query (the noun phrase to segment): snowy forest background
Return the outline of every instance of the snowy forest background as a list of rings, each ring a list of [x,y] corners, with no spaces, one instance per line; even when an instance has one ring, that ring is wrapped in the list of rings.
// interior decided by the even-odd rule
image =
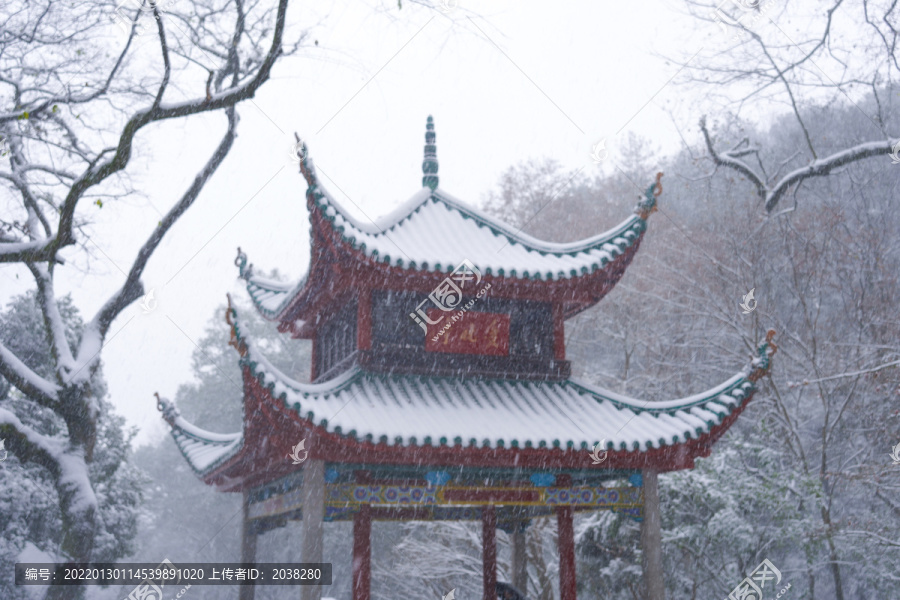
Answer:
[[[693,132],[680,151],[660,158],[652,140],[628,136],[613,175],[574,174],[546,156],[513,164],[483,197],[482,209],[536,237],[561,242],[585,238],[616,224],[660,170],[664,191],[639,252],[618,286],[599,304],[566,324],[567,353],[577,377],[617,392],[654,399],[683,397],[729,378],[747,359],[768,328],[778,330],[774,368],[741,418],[694,470],[660,476],[667,598],[722,598],[765,557],[780,569],[794,599],[900,598],[900,469],[887,454],[900,440],[900,185],[900,168],[884,150],[842,161],[781,191],[766,211],[784,174],[877,139],[896,140],[900,128],[895,41],[900,14],[877,3],[865,4],[884,11],[889,37],[865,34],[866,47],[878,61],[870,90],[848,101],[841,89],[855,78],[833,84],[829,98],[797,99],[789,93],[777,100],[789,108],[763,126],[726,109],[698,126],[684,123]],[[97,502],[92,554],[93,561],[239,561],[240,497],[216,493],[197,480],[171,440],[134,448],[135,431],[111,408],[99,359],[91,369],[90,396],[96,401],[96,438],[87,470]],[[454,587],[460,599],[480,597],[480,523],[376,523],[373,528],[373,598],[440,597]],[[58,557],[65,529],[59,486],[52,473],[17,446],[0,466],[0,598],[23,599],[38,596],[12,584],[12,563]],[[640,599],[640,525],[618,514],[576,514],[579,598]],[[232,432],[241,428],[241,377],[221,308],[214,313],[192,359],[194,379],[182,385],[174,399],[185,418],[211,431]],[[71,348],[79,347],[93,324],[66,295],[56,299],[59,321],[46,320],[40,267],[34,267],[39,290],[15,298],[0,312],[0,341],[36,375],[53,380],[59,354],[46,324],[60,329]],[[236,306],[249,332],[278,368],[301,382],[309,379],[310,346],[279,334],[239,297]],[[546,600],[558,598],[555,519],[536,519],[528,530],[529,598]],[[0,425],[14,427],[10,414],[47,439],[66,435],[66,422],[48,408],[31,402],[13,377],[0,377]],[[351,523],[328,523],[325,528],[325,561],[334,563],[334,583],[325,596],[350,599]],[[4,195],[21,194],[16,177],[25,170],[26,141],[16,142],[12,128],[34,127],[32,139],[54,135],[21,119],[0,122],[8,146]],[[258,561],[294,561],[300,554],[298,523],[261,536]],[[766,94],[776,94],[751,63],[722,69],[712,62],[702,72]],[[500,580],[510,581],[508,539],[498,530]],[[226,587],[192,587],[189,599],[225,598]],[[4,216],[4,242],[33,234]],[[87,598],[123,598],[130,590],[90,588]],[[737,303],[753,287],[759,308],[743,315]],[[797,68],[781,92],[806,86]],[[260,599],[281,597],[279,587],[258,589]],[[764,173],[764,190],[753,181],[754,173]],[[696,73],[686,86],[700,86]],[[834,40],[849,48],[849,37]]]

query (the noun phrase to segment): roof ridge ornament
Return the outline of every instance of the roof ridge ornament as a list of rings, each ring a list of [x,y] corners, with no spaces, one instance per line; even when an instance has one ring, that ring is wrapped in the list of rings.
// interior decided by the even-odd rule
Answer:
[[[757,357],[751,361],[751,372],[747,378],[754,383],[770,371],[771,365],[771,358],[777,351],[777,346],[773,341],[776,334],[776,329],[769,329],[766,334],[765,339],[758,345],[757,352]]]
[[[310,188],[314,187],[317,183],[316,171],[312,160],[309,154],[306,143],[302,140],[296,132],[294,134],[296,142],[292,149],[292,157],[299,162],[300,171]]]
[[[227,302],[227,307],[225,311],[225,318],[226,322],[230,327],[230,338],[228,344],[236,349],[240,356],[243,358],[248,354],[248,348],[246,343],[241,337],[238,326],[238,315],[236,309],[232,307],[232,302],[230,294],[226,294]]]
[[[243,252],[240,247],[237,247],[237,256],[234,263],[239,269],[239,278],[243,279],[249,282],[251,277],[254,275],[253,268],[253,264],[247,264],[248,260],[247,254]]]
[[[427,187],[434,191],[438,186],[439,181],[438,174],[438,167],[439,165],[436,154],[436,135],[434,129],[433,117],[430,114],[427,119],[426,127],[424,153],[424,159],[422,165],[423,174],[422,183],[423,187]]]
[[[173,401],[163,398],[162,399],[156,391],[154,394],[157,400],[157,409],[161,412],[164,419],[170,426],[175,427],[176,425],[176,420],[180,415],[180,413]]]
[[[650,185],[645,192],[645,197],[639,201],[635,209],[635,213],[643,220],[647,219],[649,215],[658,210],[657,205],[656,198],[660,196],[663,188],[661,182],[662,172],[658,172],[656,176],[656,182]]]

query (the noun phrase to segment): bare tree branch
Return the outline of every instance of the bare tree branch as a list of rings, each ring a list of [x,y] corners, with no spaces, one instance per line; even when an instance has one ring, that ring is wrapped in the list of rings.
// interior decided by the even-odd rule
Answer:
[[[162,99],[169,76],[168,54],[161,19],[157,19],[166,70],[164,78],[150,107],[136,112],[126,124],[122,132],[114,156],[102,162],[97,159],[73,182],[60,208],[59,224],[55,236],[36,245],[32,244],[24,248],[18,245],[9,248],[0,242],[0,262],[41,261],[53,260],[59,249],[75,242],[73,231],[75,210],[78,203],[88,189],[100,183],[126,166],[130,157],[134,137],[141,128],[152,122],[202,113],[230,107],[243,100],[253,97],[260,86],[268,80],[273,65],[282,52],[281,46],[288,0],[279,0],[271,46],[254,77],[247,83],[213,94],[211,99],[201,98],[164,106]]]
[[[813,162],[807,166],[796,169],[787,174],[772,187],[739,157],[747,154],[747,150],[737,151],[717,152],[708,130],[705,117],[702,117],[699,124],[709,153],[716,165],[730,168],[745,176],[755,186],[759,199],[764,200],[766,211],[771,212],[786,193],[794,186],[798,185],[806,179],[828,175],[838,168],[862,159],[874,156],[891,154],[893,146],[900,143],[900,138],[882,141],[862,143]]]
[[[141,248],[121,288],[107,301],[88,326],[88,331],[95,331],[104,338],[111,323],[122,310],[144,293],[139,280],[148,260],[167,232],[187,209],[194,203],[206,183],[225,159],[234,141],[238,119],[234,108],[228,109],[228,128],[222,140],[204,167],[197,175],[192,184],[177,203],[165,216]],[[84,358],[80,349],[78,363]]]

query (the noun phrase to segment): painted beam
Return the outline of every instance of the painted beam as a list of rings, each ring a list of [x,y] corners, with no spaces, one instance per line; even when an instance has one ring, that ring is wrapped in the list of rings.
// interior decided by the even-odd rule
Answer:
[[[424,504],[449,505],[486,505],[497,504],[521,506],[553,506],[557,505],[594,506],[601,508],[627,508],[641,506],[641,488],[629,486],[610,488],[589,486],[541,487],[495,487],[446,485],[433,487],[425,485],[363,485],[352,483],[326,485],[326,504],[340,506],[358,504],[387,505]]]
[[[543,508],[566,505],[579,509],[610,509],[639,519],[642,515],[642,488],[630,486],[610,488],[583,486],[553,487],[508,487],[420,486],[337,483],[325,485],[325,509],[327,521],[351,519],[363,504],[371,504],[374,520],[470,520],[480,518],[480,513],[465,514],[467,508],[496,504],[508,507],[522,507]],[[303,508],[303,492],[300,488],[277,494],[248,505],[248,518],[257,519],[292,513]],[[404,517],[403,511],[410,513]]]

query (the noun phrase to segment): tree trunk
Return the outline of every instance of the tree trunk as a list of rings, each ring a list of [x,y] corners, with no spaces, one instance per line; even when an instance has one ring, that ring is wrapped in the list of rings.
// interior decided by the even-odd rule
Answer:
[[[835,596],[836,600],[844,600],[844,596],[841,576],[837,553],[833,538],[833,530],[829,511],[824,507],[821,509],[823,521],[826,526],[826,535],[829,551],[830,566],[834,581],[835,587]]]
[[[97,508],[97,500],[91,487],[88,475],[88,466],[84,459],[84,449],[77,448],[64,453],[60,464],[60,473],[56,483],[57,492],[59,496],[62,521],[62,538],[60,546],[60,554],[68,561],[82,563],[90,562],[93,548]],[[44,600],[80,600],[84,598],[85,586],[50,586]]]

